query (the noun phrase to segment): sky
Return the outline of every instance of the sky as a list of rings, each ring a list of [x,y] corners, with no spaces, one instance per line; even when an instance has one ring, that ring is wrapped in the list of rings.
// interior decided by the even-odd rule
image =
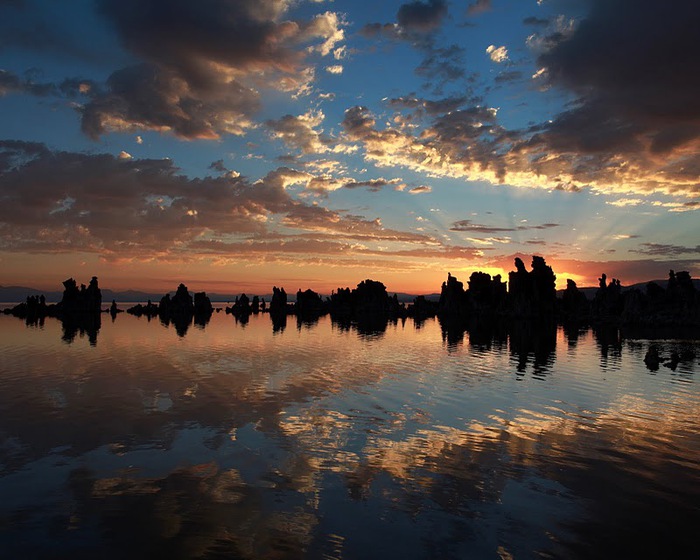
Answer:
[[[700,4],[693,0],[417,0],[411,1],[317,0],[0,0],[0,284],[54,289],[69,276],[86,283],[93,274],[109,289],[166,290],[183,281],[193,290],[268,293],[273,285],[292,291],[309,288],[325,293],[369,278],[383,282],[391,292],[428,293],[437,291],[449,272],[465,282],[474,270],[506,275],[516,256],[542,255],[554,269],[560,288],[571,277],[581,286],[596,285],[602,272],[627,284],[666,277],[670,268],[700,276],[700,43],[697,39]]]

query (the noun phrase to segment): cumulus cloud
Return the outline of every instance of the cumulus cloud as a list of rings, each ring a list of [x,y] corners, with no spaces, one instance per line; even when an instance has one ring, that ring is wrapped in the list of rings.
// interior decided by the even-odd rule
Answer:
[[[492,44],[487,47],[486,52],[489,56],[492,61],[496,63],[500,63],[504,62],[508,60],[508,52],[506,47],[504,46],[497,47]]]
[[[107,90],[94,96],[83,108],[83,130],[93,138],[112,130],[154,130],[172,133],[183,138],[216,138],[223,134],[241,134],[252,126],[251,116],[259,107],[259,86],[300,93],[308,92],[314,77],[314,69],[310,56],[328,56],[344,38],[343,23],[336,13],[326,12],[305,20],[294,21],[282,19],[290,2],[282,0],[243,0],[236,2],[205,0],[195,3],[182,1],[152,0],[146,10],[138,0],[100,0],[101,11],[113,25],[126,48],[141,59],[141,63],[114,72],[108,79]]]
[[[310,111],[300,116],[286,115],[279,119],[266,121],[266,125],[270,130],[273,138],[280,139],[288,146],[298,150],[303,154],[319,154],[328,151],[329,140],[319,128],[325,117],[322,111]]]

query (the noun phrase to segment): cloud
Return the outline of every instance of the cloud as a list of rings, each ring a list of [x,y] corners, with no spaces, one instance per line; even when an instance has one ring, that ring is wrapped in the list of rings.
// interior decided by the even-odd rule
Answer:
[[[397,13],[397,23],[404,29],[410,32],[416,32],[423,33],[430,32],[438,28],[447,14],[447,2],[443,0],[429,0],[425,1],[416,0],[401,5]]]
[[[343,183],[343,188],[351,189],[366,188],[373,192],[378,192],[384,188],[384,187],[391,186],[398,190],[402,190],[406,186],[401,179],[396,178],[388,180],[383,178],[377,178],[379,179],[374,179],[362,181],[350,181],[344,184]]]
[[[343,73],[343,66],[341,65],[334,65],[330,66],[327,66],[325,69],[328,73],[338,75]]]
[[[603,52],[590,53],[592,70],[588,73],[574,58],[578,56],[588,58],[588,51],[564,47],[590,25],[583,21],[569,39],[564,39],[539,59],[542,64],[556,59],[559,66],[547,67],[551,87],[564,87],[580,94],[579,100],[548,121],[519,130],[507,130],[498,123],[496,109],[472,105],[433,114],[433,121],[421,126],[415,118],[396,120],[397,127],[388,124],[381,128],[370,111],[362,107],[349,108],[342,123],[348,139],[361,145],[367,160],[381,166],[399,166],[430,175],[491,182],[519,187],[554,189],[575,192],[585,189],[630,200],[661,193],[684,200],[663,203],[671,211],[694,211],[700,206],[700,114],[689,93],[700,95],[698,57],[690,57],[678,47],[678,58],[684,64],[668,63],[669,69],[655,71],[659,79],[664,73],[673,75],[669,104],[663,102],[666,86],[656,82],[639,67],[635,80],[646,83],[638,100],[634,98],[636,90],[631,83],[629,88],[623,86],[628,70],[621,71],[621,83],[616,83],[611,70],[610,84],[601,83],[595,60],[606,57]],[[416,118],[426,116],[425,100],[411,95],[387,101],[390,107],[414,109]],[[659,64],[654,49],[650,44],[646,51],[651,69]],[[694,35],[686,33],[689,51],[696,49],[696,43],[688,38]],[[618,47],[624,52],[637,48],[635,44]],[[655,91],[659,97],[656,109],[652,98]],[[640,104],[645,97],[649,101],[648,110]]]
[[[536,26],[546,26],[550,24],[550,20],[545,18],[539,18],[535,16],[530,16],[523,19],[523,24],[527,25]]]
[[[432,192],[432,187],[431,187],[427,185],[419,185],[421,186],[414,187],[408,190],[407,192],[412,195],[429,193]]]
[[[29,77],[22,78],[11,72],[0,69],[0,96],[12,93],[25,93],[38,96],[48,96],[56,93],[57,89],[55,85],[51,83],[37,83]]]
[[[413,117],[417,118],[421,118],[426,115],[431,116],[439,115],[457,110],[465,105],[469,102],[469,98],[462,96],[453,96],[432,100],[412,95],[384,99],[388,107],[397,111],[408,110],[413,111]]]
[[[492,61],[496,63],[500,63],[504,62],[508,60],[508,52],[506,47],[504,46],[497,47],[492,44],[487,47],[486,52],[489,56]]]
[[[649,255],[667,257],[691,254],[700,254],[700,245],[696,245],[695,247],[689,247],[670,244],[646,243],[641,243],[638,249],[630,249],[630,252]]]
[[[424,1],[417,0],[400,5],[397,15],[397,23],[367,23],[360,31],[360,35],[372,39],[381,37],[394,41],[406,41],[423,54],[423,59],[415,70],[416,74],[427,80],[424,88],[432,87],[435,92],[441,94],[445,83],[461,79],[465,76],[464,61],[464,49],[457,44],[439,47],[435,43],[435,36],[448,12],[447,3],[443,0],[432,0]]]
[[[303,154],[320,154],[328,151],[330,141],[321,131],[316,130],[322,123],[325,117],[321,110],[315,111],[311,110],[300,116],[286,115],[277,120],[268,120],[265,124],[271,131],[272,137],[284,141],[287,146],[298,150]]]
[[[143,62],[116,71],[108,79],[106,91],[95,96],[83,107],[83,131],[94,138],[113,130],[153,130],[171,133],[184,139],[217,138],[223,134],[241,134],[253,125],[251,117],[259,108],[259,87],[272,88],[292,93],[306,93],[314,78],[313,56],[328,56],[344,38],[343,23],[337,14],[330,12],[315,15],[307,20],[282,20],[289,2],[281,0],[243,0],[236,2],[205,0],[195,3],[182,1],[152,0],[146,10],[138,0],[103,0],[99,3],[102,12],[113,25],[124,46]]]
[[[561,114],[534,136],[530,145],[544,152],[566,155],[577,162],[571,167],[582,170],[576,174],[594,180],[603,173],[621,183],[628,177],[645,190],[699,194],[697,185],[700,168],[700,108],[696,101],[700,95],[700,43],[694,39],[696,32],[692,23],[700,17],[700,5],[690,0],[683,0],[661,10],[656,2],[624,0],[612,3],[601,0],[592,0],[590,13],[575,28],[571,34],[556,42],[540,55],[538,62],[545,69],[551,86],[567,89],[579,96],[578,104]]]
[[[496,83],[505,83],[512,82],[522,79],[523,75],[521,71],[503,71],[498,74],[494,79]]]
[[[423,59],[415,71],[417,75],[427,80],[423,87],[428,87],[432,86],[434,93],[441,94],[443,86],[450,82],[464,78],[466,74],[464,67],[464,49],[458,45],[454,44],[444,47],[437,47],[430,42],[422,45],[422,49],[425,54]]]
[[[560,226],[560,224],[552,223],[547,223],[539,225],[524,225],[509,227],[505,227],[491,226],[473,223],[471,220],[461,220],[454,222],[450,228],[450,231],[484,233],[496,233],[521,231],[540,230],[552,229]]]
[[[477,0],[467,6],[467,14],[470,16],[475,16],[488,11],[492,9],[492,0]]]
[[[347,255],[346,264],[366,264],[381,255],[385,266],[414,267],[424,258],[458,259],[476,255],[474,248],[449,246],[424,233],[387,228],[379,220],[332,210],[294,198],[294,185],[306,189],[320,177],[287,167],[281,167],[254,181],[230,172],[221,161],[212,162],[211,168],[220,173],[219,177],[189,178],[183,175],[171,160],[139,159],[119,156],[52,151],[42,144],[17,141],[0,141],[0,251],[34,253],[88,252],[112,261],[135,261],[190,262],[210,258],[235,260],[247,255],[267,253],[266,258],[286,262],[306,251],[305,262],[340,253]],[[399,179],[381,179],[340,183],[349,187],[379,188],[401,184]],[[400,258],[402,266],[390,260]]]

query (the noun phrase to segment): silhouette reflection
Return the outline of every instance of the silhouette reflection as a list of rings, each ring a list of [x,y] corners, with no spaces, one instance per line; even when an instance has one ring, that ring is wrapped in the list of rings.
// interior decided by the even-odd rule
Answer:
[[[533,374],[541,375],[551,370],[555,360],[557,325],[555,321],[539,320],[513,320],[474,318],[468,322],[449,317],[441,316],[439,318],[443,341],[447,346],[448,352],[454,352],[464,343],[465,334],[469,336],[469,348],[480,353],[504,350],[509,342],[511,355],[515,358],[517,371],[523,374],[532,358]]]
[[[599,350],[601,358],[600,365],[605,368],[611,365],[618,365],[621,359],[622,345],[622,339],[619,327],[613,324],[601,323],[593,326],[592,330],[596,344]]]
[[[509,326],[509,334],[511,354],[517,361],[517,371],[522,374],[526,369],[531,355],[533,359],[533,376],[541,376],[550,372],[555,360],[557,325],[552,321],[512,321]]]
[[[270,312],[270,318],[272,322],[273,328],[273,333],[283,333],[286,328],[287,324],[287,313],[280,313]]]
[[[95,346],[97,342],[97,338],[101,325],[101,314],[86,314],[84,315],[67,315],[61,318],[62,329],[63,331],[62,339],[65,343],[70,344],[74,342],[76,336],[80,335],[81,338],[87,336],[90,345]]]

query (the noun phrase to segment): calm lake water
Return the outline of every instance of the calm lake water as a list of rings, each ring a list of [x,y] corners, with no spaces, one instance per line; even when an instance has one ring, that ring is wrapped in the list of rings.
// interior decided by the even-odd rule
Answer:
[[[28,326],[19,319],[0,315],[0,552],[2,558],[307,558],[340,559],[385,558],[620,558],[700,557],[700,343],[667,339],[654,342],[666,357],[676,350],[683,358],[674,369],[663,365],[653,372],[643,362],[650,340],[620,340],[615,332],[540,330],[516,324],[510,337],[499,331],[443,333],[439,321],[390,323],[385,331],[336,325],[328,318],[298,326],[294,317],[275,331],[268,315],[253,316],[245,326],[221,312],[204,328],[192,325],[182,337],[174,327],[120,313],[114,322],[104,314],[97,336],[65,331],[59,321],[48,318],[42,326]]]

